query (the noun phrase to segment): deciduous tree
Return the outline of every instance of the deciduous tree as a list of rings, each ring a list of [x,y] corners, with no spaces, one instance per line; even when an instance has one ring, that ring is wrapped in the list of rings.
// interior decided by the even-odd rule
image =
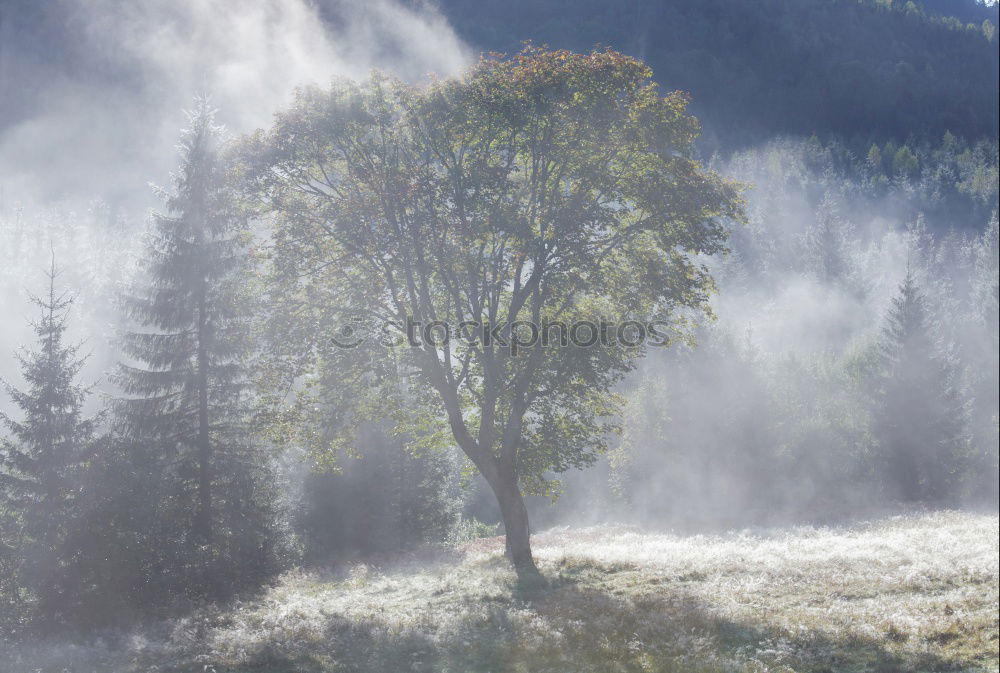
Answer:
[[[612,51],[583,54],[529,48],[512,58],[486,57],[461,77],[413,87],[377,74],[365,83],[339,82],[331,90],[306,89],[270,130],[246,141],[247,179],[276,219],[273,247],[275,314],[284,330],[283,345],[299,341],[299,354],[311,352],[328,381],[318,408],[348,429],[367,417],[395,417],[417,443],[456,442],[496,493],[505,526],[507,553],[519,575],[535,574],[523,492],[550,492],[548,474],[591,463],[606,446],[620,404],[612,390],[643,350],[602,339],[592,346],[511,346],[516,334],[529,341],[532,327],[606,318],[609,323],[660,320],[670,338],[683,335],[691,311],[705,311],[713,284],[702,257],[723,251],[726,219],[742,217],[737,188],[699,165],[692,155],[699,124],[686,112],[687,94],[659,91],[644,63]],[[348,349],[330,343],[336,327],[361,328],[371,324],[396,326]],[[409,322],[415,345],[385,348],[379,342]],[[292,357],[299,374],[317,374],[306,359]],[[442,325],[467,328],[444,344]]]

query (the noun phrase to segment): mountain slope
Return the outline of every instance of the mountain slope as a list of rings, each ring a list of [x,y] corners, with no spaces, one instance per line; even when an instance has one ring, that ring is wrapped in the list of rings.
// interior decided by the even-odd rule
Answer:
[[[695,110],[712,136],[727,147],[751,144],[776,134],[834,135],[859,141],[904,141],[911,135],[939,139],[946,130],[971,139],[996,135],[998,123],[998,42],[981,23],[967,24],[911,3],[876,0],[634,0],[626,4],[597,0],[508,0],[502,3],[482,3],[475,0],[441,0],[446,13],[462,36],[479,49],[515,51],[523,39],[581,51],[603,44],[643,57],[664,86],[691,91]],[[970,0],[952,0],[959,16],[987,16],[995,27],[998,7],[985,7]]]

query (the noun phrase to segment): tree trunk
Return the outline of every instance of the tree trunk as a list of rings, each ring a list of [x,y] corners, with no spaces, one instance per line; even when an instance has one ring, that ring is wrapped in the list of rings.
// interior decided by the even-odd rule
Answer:
[[[211,465],[211,444],[207,430],[207,415],[204,404],[200,404],[199,417],[198,450],[198,482],[199,504],[197,519],[199,532],[203,540],[208,543],[213,542],[213,522],[211,486],[212,482]]]
[[[500,506],[505,530],[505,554],[512,564],[519,578],[524,579],[539,577],[539,573],[533,558],[530,545],[530,532],[528,516],[523,497],[516,482],[516,478],[499,475],[497,479],[488,480]]]
[[[528,514],[519,487],[516,466],[516,444],[507,440],[500,457],[495,457],[491,450],[493,434],[484,430],[492,427],[495,416],[494,407],[497,397],[488,390],[483,396],[492,399],[491,403],[483,405],[483,415],[480,421],[480,435],[478,441],[473,439],[465,425],[455,390],[449,389],[442,378],[438,378],[438,388],[443,398],[453,434],[466,455],[470,458],[492,489],[500,508],[505,530],[505,552],[521,581],[536,579],[540,577],[531,552]],[[516,432],[505,428],[505,439],[519,438],[519,424]],[[433,355],[429,369],[433,372],[438,360]]]
[[[199,286],[197,335],[198,399],[198,484],[199,506],[197,516],[197,525],[202,539],[210,544],[213,540],[212,484],[212,448],[209,432],[209,398],[207,336],[207,315],[205,282],[203,277]]]

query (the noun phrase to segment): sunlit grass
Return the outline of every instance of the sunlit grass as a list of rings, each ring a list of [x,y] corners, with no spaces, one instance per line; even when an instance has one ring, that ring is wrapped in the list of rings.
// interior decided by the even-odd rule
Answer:
[[[554,531],[535,536],[536,552],[547,585],[521,589],[502,559],[499,539],[481,540],[454,553],[377,568],[359,565],[338,573],[294,572],[257,599],[225,609],[209,609],[120,643],[46,649],[6,670],[83,671],[307,671],[566,672],[791,672],[996,671],[998,651],[998,518],[991,516],[945,512],[894,518],[842,529],[799,529],[713,536],[673,536],[612,527]]]

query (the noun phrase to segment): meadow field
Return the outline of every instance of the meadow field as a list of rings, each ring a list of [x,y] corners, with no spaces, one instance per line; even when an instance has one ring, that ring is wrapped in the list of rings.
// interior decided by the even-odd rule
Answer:
[[[747,531],[716,535],[679,536],[614,526],[552,530],[534,536],[544,584],[521,587],[502,557],[502,538],[484,538],[453,549],[431,550],[377,566],[360,564],[318,572],[293,571],[256,598],[223,607],[214,607],[129,634],[114,634],[84,643],[23,643],[1,658],[0,670],[13,672],[297,672],[582,673],[586,672],[777,673],[996,671],[998,654],[998,516],[939,512],[892,517],[845,527]]]

